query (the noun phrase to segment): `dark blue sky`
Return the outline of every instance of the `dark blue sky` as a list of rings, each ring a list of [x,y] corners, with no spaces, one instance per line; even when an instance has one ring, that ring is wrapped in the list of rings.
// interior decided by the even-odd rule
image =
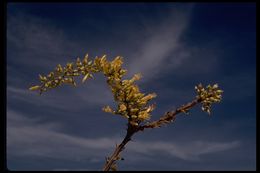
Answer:
[[[217,83],[224,91],[223,102],[212,107],[212,117],[205,114],[198,105],[192,110],[189,116],[179,116],[173,124],[159,129],[148,130],[135,136],[133,141],[129,143],[122,155],[126,159],[118,164],[120,170],[256,170],[256,7],[255,3],[106,3],[8,3],[7,8],[7,165],[10,170],[101,170],[106,157],[112,153],[116,143],[120,142],[125,134],[126,123],[125,119],[102,112],[101,108],[106,105],[114,106],[113,98],[101,74],[97,74],[93,80],[74,88],[70,86],[64,86],[48,92],[41,96],[27,90],[30,86],[38,83],[38,74],[46,74],[59,64],[75,61],[77,57],[83,57],[87,52],[92,57],[107,54],[110,60],[119,55],[124,57],[124,66],[128,71],[128,78],[141,71],[143,78],[138,84],[144,93],[156,92],[158,96],[154,101],[157,106],[153,114],[152,120],[160,117],[163,113],[192,100],[195,96],[194,86],[201,82],[204,85]]]

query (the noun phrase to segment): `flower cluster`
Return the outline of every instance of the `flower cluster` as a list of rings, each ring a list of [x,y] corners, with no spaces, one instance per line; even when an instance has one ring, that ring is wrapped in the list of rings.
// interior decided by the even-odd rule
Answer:
[[[93,78],[93,73],[102,72],[107,78],[107,82],[114,96],[114,98],[117,103],[117,108],[118,109],[114,110],[108,106],[104,107],[102,111],[109,112],[114,114],[118,114],[128,119],[130,123],[134,126],[138,126],[141,122],[149,119],[151,115],[149,114],[154,110],[154,105],[148,105],[147,102],[156,97],[155,93],[145,95],[145,94],[140,92],[139,87],[134,83],[141,78],[141,74],[135,74],[131,79],[127,80],[122,80],[122,76],[126,74],[127,70],[121,68],[122,64],[123,64],[122,57],[118,56],[114,60],[110,61],[107,60],[105,55],[101,57],[97,57],[92,61],[88,59],[88,55],[81,61],[79,57],[75,63],[68,63],[64,68],[60,64],[55,68],[54,72],[51,72],[46,76],[39,75],[41,85],[37,85],[30,88],[30,90],[35,90],[41,93],[66,83],[76,86],[76,83],[74,77],[82,75],[84,76],[81,82],[85,82],[88,79]]]
[[[40,83],[42,84],[31,87],[30,90],[36,90],[40,92],[41,95],[43,91],[44,92],[45,92],[50,89],[55,88],[65,83],[66,84],[71,84],[75,86],[76,86],[76,83],[74,77],[82,75],[84,75],[83,81],[94,76],[90,73],[92,72],[96,72],[92,65],[92,61],[88,61],[88,56],[87,54],[82,62],[78,57],[76,63],[67,63],[65,67],[62,67],[59,63],[57,66],[54,70],[54,71],[45,76],[40,74],[39,77]]]
[[[206,89],[201,85],[203,84],[198,84],[200,85],[195,86],[195,89],[197,93],[197,97],[200,101],[202,105],[202,110],[205,111],[210,114],[211,110],[211,107],[212,103],[216,103],[221,101],[222,97],[223,90],[220,90],[218,86],[218,84],[214,84],[213,86],[209,85],[206,88]]]

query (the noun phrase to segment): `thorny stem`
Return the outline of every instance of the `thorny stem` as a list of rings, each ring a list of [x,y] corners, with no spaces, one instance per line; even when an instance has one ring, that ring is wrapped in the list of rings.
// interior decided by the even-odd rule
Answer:
[[[128,124],[127,134],[123,140],[120,145],[117,146],[114,152],[111,157],[107,160],[103,168],[103,171],[109,171],[114,162],[116,161],[119,156],[120,152],[124,149],[126,144],[130,141],[132,136],[139,131],[143,131],[146,128],[151,128],[160,127],[161,125],[169,123],[175,120],[177,114],[179,113],[188,111],[191,108],[202,101],[202,99],[198,98],[178,108],[174,111],[172,112],[168,112],[159,119],[159,120],[151,122],[145,125],[137,127],[133,126],[129,123]]]
[[[160,119],[149,123],[145,125],[141,126],[138,127],[138,131],[142,131],[146,128],[151,128],[160,127],[161,125],[169,123],[174,121],[176,117],[177,114],[182,112],[186,112],[191,108],[197,104],[203,101],[202,100],[201,98],[197,98],[193,100],[193,101],[181,106],[181,107],[178,108],[174,111],[165,113],[165,115],[163,115]]]
[[[128,127],[126,136],[125,137],[121,143],[121,144],[117,146],[114,152],[111,157],[107,160],[103,168],[103,171],[109,171],[114,162],[116,161],[121,151],[123,151],[125,145],[130,141],[132,136],[133,136],[133,134],[137,132],[137,128],[136,128],[129,123],[128,122]]]

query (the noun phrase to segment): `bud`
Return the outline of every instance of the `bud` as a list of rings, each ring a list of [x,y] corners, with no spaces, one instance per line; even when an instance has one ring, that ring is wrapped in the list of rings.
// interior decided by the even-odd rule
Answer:
[[[121,112],[126,110],[128,108],[123,104],[122,103],[119,107],[119,111]]]
[[[89,76],[89,73],[87,73],[82,80],[83,83],[86,81]]]
[[[32,91],[40,89],[41,87],[37,85],[35,86],[33,86],[28,89]]]

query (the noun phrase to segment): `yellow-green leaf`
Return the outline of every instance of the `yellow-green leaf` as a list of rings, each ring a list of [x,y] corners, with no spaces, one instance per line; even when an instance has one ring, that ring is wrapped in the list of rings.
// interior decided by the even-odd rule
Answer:
[[[32,91],[40,89],[41,87],[37,85],[35,86],[33,86],[28,89]]]
[[[88,61],[88,54],[86,54],[84,59],[83,60],[83,64],[86,65]]]
[[[83,83],[86,81],[89,76],[89,73],[87,73],[82,80]]]

